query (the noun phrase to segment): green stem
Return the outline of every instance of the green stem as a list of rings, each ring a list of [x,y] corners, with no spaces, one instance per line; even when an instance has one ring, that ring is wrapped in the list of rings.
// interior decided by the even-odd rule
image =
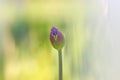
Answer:
[[[60,50],[58,51],[59,63],[59,80],[62,80],[63,75],[62,74],[62,50]]]

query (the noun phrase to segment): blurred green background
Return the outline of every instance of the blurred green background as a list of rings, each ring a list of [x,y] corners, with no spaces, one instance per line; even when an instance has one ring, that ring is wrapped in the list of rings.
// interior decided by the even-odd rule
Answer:
[[[119,6],[120,0],[0,0],[0,80],[58,80],[58,55],[56,50],[52,46],[49,39],[51,27],[56,26],[65,36],[65,45],[63,51],[63,80],[120,80],[120,75],[119,77],[120,71],[120,32],[120,9],[119,11],[120,5]]]
[[[77,0],[46,0],[9,0],[5,2],[3,0],[2,9],[4,9],[1,13],[1,25],[0,30],[1,28],[0,35],[1,33],[0,40],[0,71],[0,80],[58,80],[58,55],[56,50],[52,47],[50,42],[49,40],[50,30],[52,26],[56,26],[60,31],[62,31],[65,36],[66,42],[63,52],[63,74],[64,80],[80,80],[82,76],[86,75],[87,74],[89,76],[89,73],[85,73],[82,69],[85,66],[82,66],[82,55],[84,44],[88,38],[85,36],[89,36],[88,35],[84,33],[83,23],[84,11],[84,2],[81,0],[77,1]],[[91,77],[87,77],[90,80],[91,80]]]

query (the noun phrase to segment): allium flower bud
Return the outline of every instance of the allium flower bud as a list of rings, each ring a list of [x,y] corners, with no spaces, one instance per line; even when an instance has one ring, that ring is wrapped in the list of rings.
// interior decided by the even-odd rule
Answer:
[[[63,35],[57,28],[53,27],[52,27],[50,35],[50,40],[52,44],[55,49],[60,50],[62,49],[65,43],[65,40]]]

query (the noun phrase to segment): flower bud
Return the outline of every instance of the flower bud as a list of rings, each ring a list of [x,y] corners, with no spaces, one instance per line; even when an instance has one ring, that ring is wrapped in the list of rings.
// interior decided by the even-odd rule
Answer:
[[[52,44],[55,49],[60,50],[62,49],[65,43],[65,40],[63,35],[57,28],[53,27],[52,27],[50,35],[50,40]]]

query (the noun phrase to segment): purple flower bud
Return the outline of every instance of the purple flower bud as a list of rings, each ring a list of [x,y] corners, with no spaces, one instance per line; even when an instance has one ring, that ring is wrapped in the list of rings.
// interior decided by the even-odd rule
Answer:
[[[52,44],[55,49],[60,50],[62,49],[65,43],[65,40],[63,35],[57,28],[53,27],[52,27],[50,35],[50,40]]]

